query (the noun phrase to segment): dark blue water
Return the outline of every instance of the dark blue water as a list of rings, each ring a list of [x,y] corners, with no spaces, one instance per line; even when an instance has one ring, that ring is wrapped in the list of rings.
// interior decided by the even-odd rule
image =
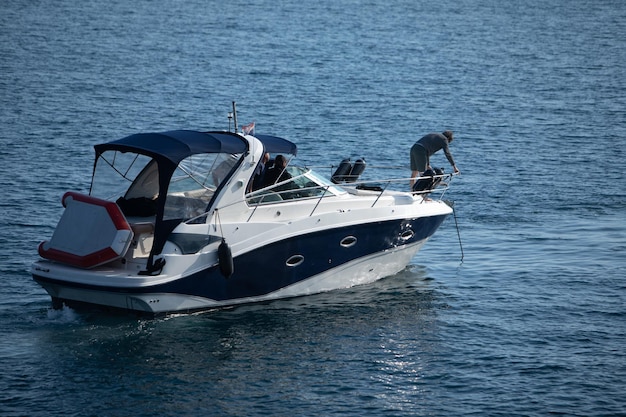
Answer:
[[[616,0],[424,1],[419,0],[217,1],[60,1],[17,0],[0,2],[0,180],[0,416],[306,415],[401,416],[577,415],[602,416],[626,415],[626,152],[626,2]],[[240,124],[256,121],[257,132],[283,136],[298,142],[300,162],[329,166],[348,156],[361,156],[376,165],[408,166],[408,149],[424,132],[455,130],[452,151],[462,172],[446,196],[454,200],[464,253],[463,263],[454,220],[450,218],[403,272],[374,284],[320,295],[198,315],[149,320],[68,310],[51,311],[48,295],[29,278],[38,243],[50,237],[61,213],[60,196],[67,190],[87,191],[94,144],[141,131],[176,129],[226,129],[231,101],[237,100]],[[449,168],[441,154],[434,161]]]

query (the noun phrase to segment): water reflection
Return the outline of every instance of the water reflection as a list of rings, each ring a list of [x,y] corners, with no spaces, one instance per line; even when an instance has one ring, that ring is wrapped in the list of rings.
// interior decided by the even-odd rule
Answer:
[[[421,375],[427,372],[438,349],[438,310],[447,306],[432,280],[427,280],[421,267],[414,266],[401,273],[373,284],[324,294],[193,315],[147,320],[65,311],[49,313],[49,321],[41,331],[36,356],[49,358],[43,366],[50,375],[67,376],[58,382],[60,390],[76,391],[78,382],[85,389],[95,390],[105,402],[126,408],[141,402],[143,410],[151,409],[161,413],[190,413],[200,407],[206,411],[230,414],[247,414],[246,407],[277,409],[276,403],[284,402],[286,412],[296,402],[319,408],[319,403],[340,394],[349,399],[344,407],[357,410],[363,407],[384,410],[402,403],[410,403],[421,391]],[[57,400],[51,396],[47,399],[53,403]]]

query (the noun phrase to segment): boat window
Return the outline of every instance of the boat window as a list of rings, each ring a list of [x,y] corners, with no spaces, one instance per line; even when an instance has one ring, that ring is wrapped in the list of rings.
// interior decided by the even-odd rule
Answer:
[[[325,177],[322,176],[316,172],[309,169],[306,172],[307,177],[313,182],[320,186],[327,187],[330,192],[336,195],[345,194],[345,190],[337,186]]]
[[[159,190],[159,179],[158,166],[155,160],[151,160],[139,174],[129,187],[124,197],[127,199],[138,198],[144,198],[154,199],[158,196]]]
[[[215,191],[229,174],[241,156],[240,154],[196,154],[181,161],[171,179],[165,206],[164,218],[178,218],[189,219],[205,213]]]
[[[91,196],[117,202],[126,216],[148,217],[156,214],[156,200],[159,194],[159,174],[157,162],[149,157],[143,155],[113,151],[106,151],[98,158],[92,184]],[[193,155],[181,161],[171,178],[165,204],[164,219],[189,219],[199,216],[206,211],[215,191],[229,174],[242,154],[224,154],[201,154]]]
[[[98,198],[114,201],[120,197],[131,198],[140,198],[155,199],[158,195],[158,170],[155,162],[149,157],[132,153],[125,153],[114,151],[106,151],[98,158],[92,182],[91,195]]]

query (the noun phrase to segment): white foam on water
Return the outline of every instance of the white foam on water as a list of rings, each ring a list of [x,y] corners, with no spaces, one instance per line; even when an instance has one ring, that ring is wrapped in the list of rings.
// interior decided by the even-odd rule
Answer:
[[[64,305],[61,309],[57,309],[49,308],[47,311],[47,316],[48,320],[59,323],[72,323],[80,321],[80,315],[74,310]]]

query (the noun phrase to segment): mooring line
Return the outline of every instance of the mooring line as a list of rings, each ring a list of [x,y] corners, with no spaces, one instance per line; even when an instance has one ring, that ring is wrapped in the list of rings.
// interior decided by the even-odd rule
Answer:
[[[454,205],[452,205],[453,214],[455,221],[456,228],[459,242],[461,253],[461,262],[463,262],[464,257],[464,253],[462,244],[461,239],[460,232],[458,224],[457,216],[456,215],[456,211],[454,207]]]

